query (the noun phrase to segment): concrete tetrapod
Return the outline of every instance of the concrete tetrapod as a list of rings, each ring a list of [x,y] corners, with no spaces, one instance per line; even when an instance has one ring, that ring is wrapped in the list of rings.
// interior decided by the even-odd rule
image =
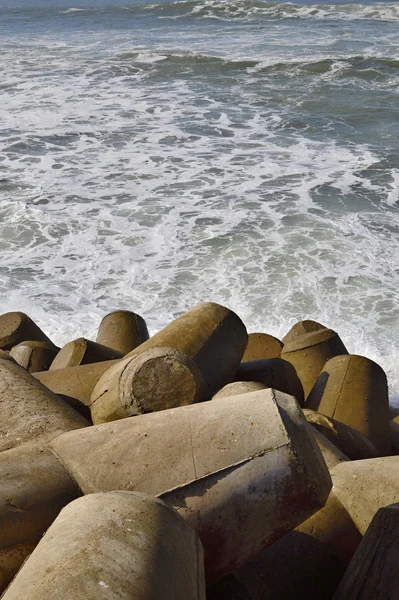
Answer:
[[[235,377],[235,381],[257,381],[263,383],[266,387],[270,387],[294,396],[302,407],[304,400],[303,389],[294,367],[288,362],[280,358],[271,358],[267,359],[250,361],[241,363],[238,368]]]
[[[365,458],[374,458],[379,456],[379,453],[375,447],[369,439],[358,431],[336,420],[309,409],[304,409],[304,413],[309,423],[352,460],[359,460]]]
[[[19,343],[28,340],[43,341],[52,344],[51,340],[47,337],[39,327],[25,314],[21,312],[11,312],[0,315],[0,349],[8,350]]]
[[[232,576],[225,578],[208,590],[207,600],[287,600],[330,600],[348,564],[356,550],[362,538],[346,511],[332,492],[325,507],[272,545],[262,551],[255,557],[236,571]]]
[[[339,463],[350,460],[347,456],[328,439],[316,429],[315,429],[309,425],[310,430],[309,434],[314,436],[316,443],[317,443],[329,470]]]
[[[331,471],[334,493],[346,509],[350,515],[361,534],[364,535],[372,519],[379,508],[399,501],[399,460],[397,456],[386,457],[348,462],[337,465]]]
[[[96,342],[119,351],[124,355],[146,341],[149,337],[148,329],[144,320],[141,316],[133,312],[125,310],[117,310],[106,315],[102,320],[99,327],[97,335]]]
[[[51,344],[46,343],[48,342],[34,341],[25,341],[18,344],[11,349],[10,356],[21,366],[29,372],[43,371],[48,370],[60,349]]]
[[[94,424],[102,423],[136,415],[177,407],[203,401],[205,397],[205,390],[202,375],[195,363],[182,353],[170,348],[155,348],[143,352],[135,356],[122,360],[105,372],[98,382],[92,393],[90,407],[92,419]]]
[[[381,455],[390,455],[392,450],[389,425],[390,417],[387,380],[383,369],[377,364],[366,357],[354,355],[346,355],[332,358],[325,365],[314,387],[308,397],[305,406],[347,425],[360,432],[370,440]]]
[[[237,381],[226,385],[222,388],[213,396],[212,400],[224,397],[234,396],[244,394],[255,391],[263,389],[267,389],[267,386],[262,383],[255,381]]]
[[[399,569],[398,565],[399,547],[399,504],[394,504],[378,510],[364,536],[334,596],[334,600],[397,600],[399,593]]]
[[[34,548],[43,534],[64,506],[82,494],[60,462],[48,448],[26,444],[0,453],[0,593],[9,583],[27,556]]]
[[[4,594],[4,600],[46,600],[50,599],[75,600],[205,600],[205,592],[202,547],[197,535],[176,512],[161,501],[140,493],[117,491],[107,493],[93,494],[74,501],[64,508]]]
[[[90,405],[90,399],[94,388],[100,378],[106,371],[119,362],[119,360],[112,360],[61,369],[33,373],[34,377],[49,389],[56,394],[69,397],[79,401],[88,406]]]
[[[282,340],[284,344],[281,355],[281,357],[291,363],[295,368],[303,387],[305,401],[328,359],[338,355],[347,354],[347,350],[337,333],[314,321],[306,320],[296,323]]]
[[[308,434],[308,425],[295,399],[285,394],[270,389],[120,420],[87,428],[79,434],[71,432],[52,440],[50,445],[85,494],[116,489],[140,491],[161,497],[181,514],[199,534],[205,550],[205,567],[208,584],[237,568],[264,547],[294,527],[325,504],[331,485],[328,470],[313,437]]]
[[[276,338],[266,333],[250,333],[248,336],[248,342],[242,360],[244,362],[263,359],[280,357],[283,346],[282,342]]]
[[[232,381],[246,347],[248,338],[246,329],[240,318],[232,311],[216,303],[206,302],[197,305],[182,315],[127,355],[132,356],[145,350],[162,347],[169,347],[177,350],[185,354],[195,362],[201,372],[205,382],[207,398],[211,398],[214,393],[226,384]]]
[[[10,355],[8,351],[5,351],[0,349],[0,359],[3,360],[8,360],[12,362],[16,362],[15,361]]]
[[[83,338],[79,338],[70,342],[63,346],[54,359],[49,370],[56,370],[86,364],[123,358],[124,355],[118,351]]]
[[[18,365],[8,360],[0,360],[0,410],[1,414],[0,431],[0,451],[9,449],[29,441],[46,441],[68,430],[85,427],[89,423],[62,400],[46,388],[24,369]]]

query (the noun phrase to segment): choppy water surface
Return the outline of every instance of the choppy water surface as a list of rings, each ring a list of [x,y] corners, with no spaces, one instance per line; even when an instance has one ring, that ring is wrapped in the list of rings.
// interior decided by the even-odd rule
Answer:
[[[399,6],[396,2],[326,3],[290,3],[243,0],[198,0],[152,3],[82,0],[0,0],[0,100],[0,311],[25,310],[60,344],[79,335],[93,336],[102,315],[116,307],[132,309],[144,316],[153,332],[199,300],[214,300],[235,309],[251,331],[259,330],[282,336],[297,319],[313,318],[339,331],[349,351],[369,355],[388,370],[393,401],[399,396]]]

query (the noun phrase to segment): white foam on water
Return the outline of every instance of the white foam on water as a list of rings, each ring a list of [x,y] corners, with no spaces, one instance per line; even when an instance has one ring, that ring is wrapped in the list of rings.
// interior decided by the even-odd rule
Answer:
[[[112,309],[126,308],[143,314],[152,334],[198,301],[211,300],[227,305],[241,316],[250,331],[266,331],[281,338],[297,319],[313,318],[338,331],[351,352],[366,355],[380,363],[388,372],[393,403],[399,396],[399,292],[397,287],[399,252],[397,188],[399,179],[396,165],[386,166],[379,179],[383,154],[365,141],[346,143],[329,136],[317,140],[301,115],[302,106],[314,92],[311,83],[301,75],[319,61],[331,61],[319,76],[328,85],[350,67],[353,56],[343,58],[326,52],[303,52],[303,56],[269,55],[267,46],[255,59],[248,51],[253,32],[243,33],[241,48],[231,48],[224,58],[194,53],[198,47],[204,53],[204,38],[194,38],[189,52],[181,51],[187,41],[171,40],[156,49],[133,43],[131,35],[104,42],[101,35],[75,39],[73,45],[47,38],[45,47],[33,39],[18,48],[9,47],[5,56],[0,173],[0,253],[0,311],[24,310],[60,345],[80,335],[94,339],[100,319]],[[301,98],[288,85],[276,93],[278,82],[264,75],[263,69],[287,63],[280,69],[309,86]]]

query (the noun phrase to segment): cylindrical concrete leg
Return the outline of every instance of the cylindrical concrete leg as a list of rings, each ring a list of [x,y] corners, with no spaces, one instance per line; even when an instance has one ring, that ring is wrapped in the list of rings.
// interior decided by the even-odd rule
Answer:
[[[15,361],[10,355],[9,351],[5,351],[0,349],[0,359],[3,360],[8,360],[12,362],[16,362]]]
[[[168,347],[173,348],[185,354],[196,363],[203,376],[207,392],[207,398],[211,398],[216,391],[233,380],[236,371],[246,347],[248,338],[245,326],[234,312],[218,304],[209,302],[197,305],[172,322],[166,327],[129,353],[128,356],[132,356],[145,350],[160,347]]]
[[[23,368],[32,373],[38,371],[47,371],[54,360],[59,350],[60,349],[46,342],[36,341],[24,341],[12,348],[9,355]]]
[[[276,358],[280,357],[283,346],[282,342],[276,338],[266,333],[250,333],[248,336],[248,342],[242,360],[244,362],[272,358]]]
[[[27,556],[32,550],[63,507],[82,493],[56,457],[49,449],[26,444],[0,453],[0,593],[13,577]]]
[[[399,570],[398,566],[399,546],[399,504],[396,503],[378,510],[364,536],[334,596],[334,600],[396,600],[399,596]]]
[[[44,441],[56,436],[64,431],[84,427],[89,423],[69,406],[39,382],[29,373],[18,365],[10,361],[0,360],[0,410],[1,414],[0,429],[0,451],[9,449],[29,441]]]
[[[391,421],[390,422],[391,441],[393,450],[393,453],[399,454],[399,418],[397,417]]]
[[[317,443],[329,470],[338,464],[344,461],[348,461],[349,459],[345,454],[320,432],[309,424],[310,431],[310,435],[314,436],[316,443]]]
[[[39,327],[25,314],[21,312],[11,312],[0,315],[0,348],[4,350],[10,349],[21,342],[28,340],[43,341],[52,344],[51,340],[47,337]]]
[[[257,381],[262,383],[267,387],[273,388],[293,396],[297,399],[298,402],[302,407],[304,399],[302,384],[298,377],[294,367],[288,362],[280,358],[267,359],[243,362],[239,366],[235,376],[235,381]]]
[[[83,338],[79,338],[70,342],[63,346],[54,359],[49,370],[56,370],[85,364],[96,363],[102,361],[107,361],[122,358],[124,355],[120,352]]]
[[[244,563],[261,549],[297,525],[325,504],[330,488],[330,476],[317,444],[308,432],[309,426],[294,398],[269,389],[124,419],[87,428],[80,434],[71,432],[52,440],[51,446],[84,493],[119,489],[140,491],[161,497],[187,520],[199,534],[205,550],[206,572],[208,585]]]
[[[209,590],[207,596],[208,600],[293,600],[331,600],[331,597],[362,538],[345,509],[331,493],[325,507],[320,510],[294,530],[260,553],[229,577],[222,580],[215,586]]]
[[[300,321],[293,326],[283,339],[284,346],[282,350],[281,357],[291,363],[295,368],[303,387],[305,400],[306,399],[321,372],[326,361],[337,355],[348,354],[345,347],[337,333],[314,321]]]
[[[166,506],[164,502],[139,493],[117,491],[108,493],[88,495],[73,502],[66,507],[55,521],[5,593],[4,600],[44,600],[59,598],[63,600],[205,600],[205,592],[202,547],[197,535],[175,511]]]
[[[359,460],[367,458],[374,458],[380,456],[376,448],[368,438],[358,431],[336,420],[309,409],[304,409],[304,413],[309,423],[352,460]]]
[[[267,389],[268,386],[260,382],[254,381],[237,381],[226,385],[222,388],[213,396],[212,400],[224,397],[236,396],[263,389]]]
[[[149,413],[203,401],[205,397],[204,382],[200,371],[193,361],[182,353],[170,348],[155,348],[123,360],[112,367],[101,377],[92,393],[90,406],[92,418],[94,424],[102,423],[145,413]]]
[[[33,373],[34,377],[49,389],[56,394],[69,397],[79,401],[88,406],[90,405],[90,399],[94,388],[100,378],[106,371],[119,362],[119,360],[113,360],[111,361],[106,361],[51,371]]]
[[[312,391],[306,401],[306,408],[310,408],[349,426],[366,436],[374,445],[381,455],[389,455],[392,451],[389,426],[390,418],[387,381],[385,373],[381,367],[366,357],[353,355],[346,355],[332,358],[325,365]]]
[[[373,517],[379,508],[396,502],[399,498],[399,461],[397,456],[346,462],[335,466],[331,471],[334,493],[349,513],[361,534],[364,535]]]
[[[119,351],[124,355],[131,351],[138,346],[146,341],[149,337],[147,326],[143,318],[137,314],[133,312],[125,310],[118,310],[110,313],[103,318],[99,327],[96,342]]]

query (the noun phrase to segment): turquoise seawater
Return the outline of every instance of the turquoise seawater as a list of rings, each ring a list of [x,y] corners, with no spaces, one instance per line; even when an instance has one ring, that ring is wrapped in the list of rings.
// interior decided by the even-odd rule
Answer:
[[[133,2],[81,0],[0,0],[0,311],[24,310],[59,344],[81,335],[93,338],[101,316],[116,308],[127,308],[144,315],[152,333],[198,301],[213,300],[229,306],[241,316],[250,331],[265,331],[281,337],[298,319],[313,318],[337,330],[351,352],[367,355],[387,369],[393,403],[399,396],[399,8],[398,2],[265,2],[257,0],[189,0],[174,2]]]

